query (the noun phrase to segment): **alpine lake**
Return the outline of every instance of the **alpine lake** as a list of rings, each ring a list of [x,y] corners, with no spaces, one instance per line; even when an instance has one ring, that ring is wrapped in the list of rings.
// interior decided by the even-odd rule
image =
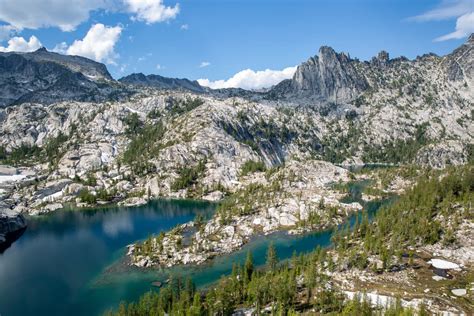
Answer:
[[[263,265],[268,245],[273,242],[280,260],[288,259],[293,255],[313,251],[317,246],[326,247],[330,246],[333,229],[301,235],[289,235],[285,232],[279,232],[264,236],[256,236],[240,250],[231,254],[216,257],[207,263],[196,266],[191,265],[162,269],[148,269],[142,270],[128,266],[123,260],[127,245],[194,219],[198,213],[209,219],[216,208],[216,204],[189,200],[154,200],[143,206],[133,207],[114,207],[80,210],[64,210],[41,216],[27,218],[28,226],[21,237],[0,255],[0,315],[5,316],[46,315],[99,315],[112,308],[116,308],[121,301],[137,300],[142,294],[150,290],[159,290],[151,283],[158,282],[164,283],[171,276],[190,277],[199,289],[205,287],[217,281],[220,277],[231,273],[233,264],[243,264],[248,251],[252,252],[255,266]],[[361,200],[361,191],[368,181],[362,181],[349,184],[349,193],[343,202],[360,202],[371,217],[384,204],[391,200],[365,202]],[[360,213],[351,216],[348,220],[352,225]]]

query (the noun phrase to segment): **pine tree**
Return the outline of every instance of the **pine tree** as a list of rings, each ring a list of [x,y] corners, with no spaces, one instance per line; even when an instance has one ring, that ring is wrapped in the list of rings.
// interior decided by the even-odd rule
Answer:
[[[274,246],[273,242],[272,241],[269,245],[267,252],[267,255],[266,260],[267,258],[266,264],[268,269],[273,272],[276,270],[277,263],[278,261],[275,247]]]
[[[190,309],[189,315],[192,316],[199,316],[202,314],[201,309],[201,295],[198,293],[196,293],[194,294],[193,303]]]
[[[252,274],[254,270],[253,257],[251,251],[247,252],[247,256],[245,264],[245,269],[244,267],[245,273],[245,280],[247,281],[251,280]]]

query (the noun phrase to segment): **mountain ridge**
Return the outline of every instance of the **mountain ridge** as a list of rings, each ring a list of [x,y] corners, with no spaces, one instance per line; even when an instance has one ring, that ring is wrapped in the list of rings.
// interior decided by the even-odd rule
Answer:
[[[391,59],[386,51],[381,51],[369,61],[360,61],[343,52],[337,52],[329,46],[320,46],[319,53],[299,65],[292,78],[284,80],[263,92],[258,92],[241,89],[212,89],[201,86],[198,82],[187,79],[169,78],[153,74],[134,73],[115,80],[110,74],[104,64],[79,56],[64,55],[47,51],[44,47],[30,53],[9,52],[0,54],[0,107],[27,102],[33,102],[49,104],[66,100],[77,101],[100,102],[129,96],[141,88],[150,88],[170,90],[178,90],[215,95],[221,97],[232,97],[239,96],[254,99],[284,100],[300,104],[314,102],[322,104],[335,103],[345,104],[353,102],[366,91],[380,88],[375,75],[379,77],[394,67],[404,67],[428,61],[433,58],[443,61],[448,78],[454,80],[467,80],[472,86],[474,33],[465,43],[451,53],[441,57],[431,53],[420,56],[413,60],[402,57]]]

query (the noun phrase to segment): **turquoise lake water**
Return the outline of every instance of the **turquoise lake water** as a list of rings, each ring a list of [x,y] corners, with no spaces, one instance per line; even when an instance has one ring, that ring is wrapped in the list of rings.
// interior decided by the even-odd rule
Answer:
[[[284,233],[275,233],[268,236],[260,236],[233,254],[218,257],[210,262],[200,266],[181,266],[170,269],[141,271],[127,267],[120,263],[125,251],[126,245],[193,219],[198,213],[208,217],[212,215],[216,205],[210,203],[191,201],[177,201],[162,200],[151,202],[144,206],[129,208],[120,207],[92,210],[70,211],[59,211],[49,215],[35,218],[29,218],[27,231],[0,256],[0,316],[51,315],[99,315],[108,309],[115,307],[123,300],[135,300],[143,293],[153,288],[150,282],[166,280],[171,274],[191,277],[197,286],[206,286],[219,279],[222,275],[229,274],[234,263],[244,263],[247,251],[251,251],[256,265],[264,264],[266,251],[270,242],[274,243],[280,260],[290,258],[295,251],[299,253],[311,251],[318,246],[329,246],[332,230],[298,236],[289,236]],[[351,186],[350,195],[344,202],[359,201],[361,184]],[[363,205],[372,215],[383,202],[371,202]],[[354,221],[356,216],[352,216],[350,222]]]

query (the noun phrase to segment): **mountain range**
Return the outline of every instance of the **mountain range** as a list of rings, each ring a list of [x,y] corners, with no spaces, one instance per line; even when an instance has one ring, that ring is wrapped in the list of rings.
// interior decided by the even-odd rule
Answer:
[[[156,75],[133,74],[117,80],[112,78],[104,65],[82,57],[66,56],[40,49],[31,53],[0,53],[0,158],[4,163],[30,167],[40,182],[15,193],[21,197],[9,201],[10,208],[24,209],[31,213],[46,211],[76,199],[78,191],[89,177],[97,179],[89,189],[122,192],[125,185],[128,193],[113,198],[125,201],[138,192],[149,192],[148,196],[203,197],[211,192],[237,191],[240,171],[245,164],[254,161],[271,168],[296,160],[323,160],[333,164],[356,165],[371,163],[400,164],[411,163],[439,168],[452,164],[462,164],[473,158],[474,38],[472,34],[465,43],[445,57],[427,54],[412,60],[402,57],[391,59],[385,50],[369,61],[361,61],[326,46],[321,47],[318,54],[299,65],[293,77],[261,92],[233,89],[214,90],[200,86],[195,80],[166,78]],[[188,168],[199,168],[196,172],[187,175],[191,180],[183,185],[174,185]]]
[[[49,104],[66,100],[100,102],[106,100],[117,100],[125,98],[136,91],[135,87],[150,87],[160,89],[178,90],[199,93],[214,93],[211,89],[200,86],[198,82],[186,79],[168,78],[157,75],[145,75],[141,73],[135,73],[116,80],[111,77],[105,65],[80,56],[67,56],[47,51],[44,47],[32,53],[0,53],[0,107],[27,102]],[[464,81],[472,84],[473,35],[471,35],[466,43],[447,56],[439,57],[433,54],[426,54],[411,61],[404,57],[390,59],[388,52],[382,51],[369,62],[351,58],[347,53],[337,53],[330,47],[324,46],[320,48],[318,55],[299,65],[292,79],[284,80],[264,93],[260,93],[265,98],[291,100],[310,100],[321,102],[347,103],[355,100],[365,92],[386,88],[390,89],[389,83],[382,78],[394,70],[399,72],[408,67],[415,68],[417,64],[434,62],[439,71],[452,81]],[[221,89],[220,92],[236,95],[249,95],[249,93],[240,89]]]

